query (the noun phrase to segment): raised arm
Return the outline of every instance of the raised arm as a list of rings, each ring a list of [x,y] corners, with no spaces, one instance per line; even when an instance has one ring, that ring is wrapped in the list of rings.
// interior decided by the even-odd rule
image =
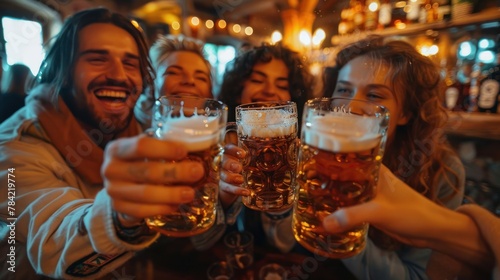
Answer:
[[[395,176],[386,167],[382,165],[378,187],[378,193],[374,199],[364,204],[340,209],[323,220],[326,229],[332,232],[338,232],[343,231],[363,222],[367,222],[373,225],[399,240],[412,246],[430,248],[449,255],[475,266],[491,269],[494,260],[492,252],[483,238],[477,225],[469,216],[438,205],[416,192]],[[500,219],[496,219],[495,223],[500,223]]]

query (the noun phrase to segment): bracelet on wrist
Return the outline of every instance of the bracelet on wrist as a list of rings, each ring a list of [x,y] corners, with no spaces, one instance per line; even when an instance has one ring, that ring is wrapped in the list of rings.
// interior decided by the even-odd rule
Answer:
[[[292,213],[292,208],[284,212],[280,213],[264,212],[265,216],[272,220],[276,221],[285,219],[285,218],[289,217]]]
[[[146,224],[144,220],[137,226],[129,227],[125,227],[120,223],[119,216],[118,218],[119,213],[113,210],[112,217],[114,226],[117,236],[122,240],[128,243],[135,244],[140,243],[145,239],[142,237],[150,237],[152,234],[152,232]]]

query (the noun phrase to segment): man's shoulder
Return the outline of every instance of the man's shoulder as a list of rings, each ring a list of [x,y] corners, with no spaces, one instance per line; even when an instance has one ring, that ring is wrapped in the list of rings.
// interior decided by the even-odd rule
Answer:
[[[19,140],[23,137],[30,137],[37,138],[41,140],[46,141],[47,138],[43,129],[39,123],[38,118],[29,112],[25,106],[17,112],[12,116],[0,124],[0,145],[9,142]]]

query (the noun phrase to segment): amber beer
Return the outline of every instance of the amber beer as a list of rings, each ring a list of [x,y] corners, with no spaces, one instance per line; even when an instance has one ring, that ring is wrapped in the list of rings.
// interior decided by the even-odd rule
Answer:
[[[307,102],[304,123],[302,130],[302,144],[300,148],[298,175],[299,190],[297,202],[294,209],[293,222],[293,229],[296,240],[307,249],[316,254],[331,258],[347,258],[359,253],[365,246],[365,242],[368,225],[364,224],[358,226],[349,231],[337,234],[331,234],[325,231],[322,224],[323,218],[342,207],[354,205],[368,201],[373,197],[378,178],[378,172],[381,161],[386,138],[385,133],[388,121],[388,114],[385,108],[362,101],[344,100],[319,99]],[[349,106],[354,103],[360,112],[352,111]],[[360,109],[361,105],[370,109]],[[372,115],[370,111],[379,112]]]
[[[196,161],[203,164],[205,171],[205,176],[197,182],[191,185],[195,190],[195,198],[191,203],[181,204],[177,211],[164,215],[159,215],[145,219],[147,224],[152,229],[170,237],[186,237],[195,235],[205,232],[215,223],[216,215],[216,205],[218,197],[220,163],[223,151],[222,142],[227,119],[227,106],[218,101],[194,97],[163,97],[157,105],[154,123],[156,137],[167,140],[172,140],[183,143],[188,148],[188,156],[180,161]]]
[[[237,109],[238,142],[240,147],[246,150],[248,156],[243,161],[243,167],[244,187],[250,190],[250,195],[242,198],[243,204],[248,207],[255,210],[273,212],[286,210],[291,208],[296,197],[296,176],[298,149],[296,104],[292,102],[276,102],[274,103],[256,103],[241,105]]]
[[[217,145],[213,145],[202,151],[193,151],[188,153],[188,157],[181,161],[197,161],[203,164],[205,171],[205,177],[191,185],[195,190],[195,197],[192,203],[186,204],[181,204],[176,212],[165,215],[159,215],[152,217],[146,219],[147,225],[151,228],[167,236],[176,237],[186,237],[196,235],[204,232],[210,228],[214,223],[216,218],[216,207],[218,192],[219,177],[218,172],[221,156],[223,150],[221,146]]]

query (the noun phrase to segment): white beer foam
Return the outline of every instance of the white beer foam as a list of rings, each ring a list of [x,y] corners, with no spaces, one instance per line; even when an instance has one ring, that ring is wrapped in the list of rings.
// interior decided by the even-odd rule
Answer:
[[[294,113],[283,110],[272,109],[274,110],[257,109],[259,110],[253,110],[241,111],[241,120],[237,125],[241,127],[243,134],[248,136],[266,138],[290,135],[296,131],[296,126],[297,120]]]
[[[374,117],[364,116],[338,112],[331,112],[321,116],[314,116],[305,127],[304,136],[305,143],[323,150],[335,152],[357,152],[371,149],[379,145],[381,137],[378,124],[380,120]]]
[[[219,130],[219,117],[194,116],[189,117],[170,118],[167,123],[164,123],[161,132],[161,139],[170,140],[181,142],[186,146],[189,152],[194,152],[204,150],[219,142],[220,135]]]

